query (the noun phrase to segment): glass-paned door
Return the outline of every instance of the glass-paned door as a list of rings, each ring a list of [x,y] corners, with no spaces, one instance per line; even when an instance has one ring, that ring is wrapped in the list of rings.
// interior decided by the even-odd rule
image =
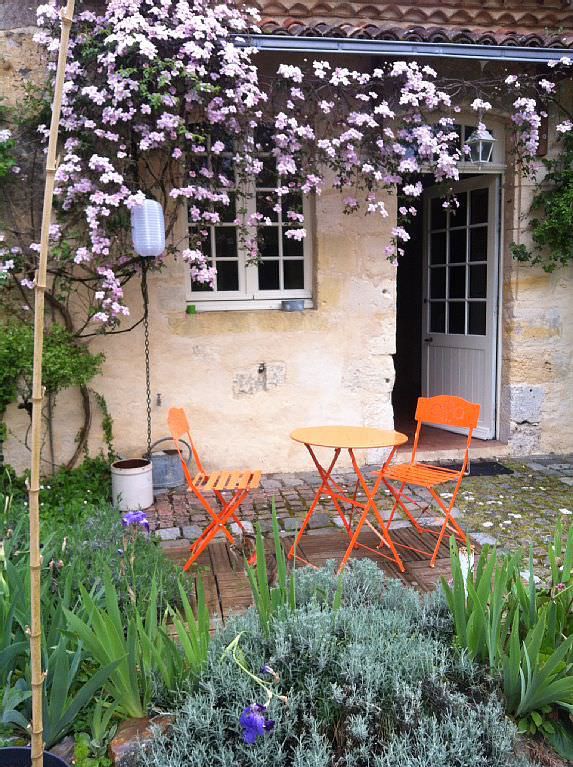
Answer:
[[[498,176],[482,176],[461,181],[453,186],[458,206],[445,210],[439,188],[429,188],[425,194],[424,307],[422,349],[422,392],[425,397],[443,394],[457,395],[481,405],[480,423],[474,435],[482,440],[495,437],[496,351],[497,347],[498,197]]]

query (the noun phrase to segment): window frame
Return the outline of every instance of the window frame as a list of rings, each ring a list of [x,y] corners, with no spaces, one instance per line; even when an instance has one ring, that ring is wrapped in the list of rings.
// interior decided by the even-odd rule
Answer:
[[[237,261],[239,289],[235,291],[193,291],[190,269],[187,273],[186,292],[186,304],[195,305],[196,311],[267,309],[281,309],[283,300],[302,299],[304,308],[313,308],[313,253],[314,207],[308,195],[301,192],[304,221],[302,225],[306,230],[306,235],[302,240],[302,257],[285,257],[283,253],[282,237],[278,237],[279,247],[278,257],[267,260],[278,260],[280,265],[289,260],[303,260],[303,288],[289,289],[260,290],[258,286],[258,263],[247,264],[248,254],[238,234],[239,225],[223,221],[219,224],[199,224],[204,228],[208,228],[211,241],[211,253],[215,253],[215,266],[218,259],[213,247],[215,239],[215,230],[217,226],[233,228],[237,234],[237,258],[224,257],[220,260]],[[257,194],[275,192],[276,187],[257,186],[254,178],[249,180],[240,201],[241,207],[245,209],[245,219],[256,213]],[[184,205],[185,233],[182,246],[189,247],[189,230],[193,224],[189,220],[189,205]],[[281,231],[291,228],[297,228],[296,223],[291,225],[279,219],[270,225],[261,225],[265,228],[275,227]],[[248,236],[255,236],[257,226],[251,226],[246,229]],[[283,280],[284,272],[279,266],[279,278]]]

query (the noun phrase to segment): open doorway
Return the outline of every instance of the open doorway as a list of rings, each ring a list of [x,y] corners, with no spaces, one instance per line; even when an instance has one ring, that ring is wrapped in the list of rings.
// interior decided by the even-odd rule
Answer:
[[[422,204],[418,208],[418,215],[413,219],[408,227],[410,239],[404,246],[405,254],[399,258],[397,270],[396,321],[396,352],[394,356],[395,374],[395,382],[392,397],[392,402],[394,413],[395,429],[408,434],[414,433],[415,425],[414,416],[417,400],[421,393],[422,369],[422,354],[421,349],[423,301],[423,225]],[[430,185],[432,178],[428,177],[425,185]]]
[[[481,404],[480,420],[473,436],[484,441],[496,438],[499,236],[499,176],[495,174],[468,174],[450,186],[456,197],[456,205],[446,210],[443,205],[443,189],[432,184],[431,176],[424,179],[424,191],[418,210],[409,227],[410,240],[406,244],[404,255],[399,260],[397,278],[397,308],[395,370],[395,384],[392,397],[396,428],[411,435],[415,427],[414,415],[418,396],[453,395]]]

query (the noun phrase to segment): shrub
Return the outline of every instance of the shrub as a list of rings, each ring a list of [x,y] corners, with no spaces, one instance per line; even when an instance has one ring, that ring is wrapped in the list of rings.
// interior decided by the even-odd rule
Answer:
[[[443,599],[437,594],[423,598],[396,581],[385,581],[382,572],[370,561],[355,561],[345,572],[341,598],[336,606],[324,594],[336,595],[338,586],[332,565],[320,571],[297,570],[297,609],[284,611],[271,621],[268,637],[254,609],[232,621],[212,642],[207,666],[196,689],[185,696],[170,733],[159,738],[149,751],[140,755],[139,764],[148,767],[209,767],[227,765],[289,767],[389,767],[400,763],[401,767],[524,767],[529,764],[514,755],[515,728],[506,718],[490,682],[468,658],[451,649],[451,626]],[[267,714],[276,724],[252,745],[245,743],[239,720],[244,707],[261,702],[261,688],[224,650],[240,633],[241,660],[255,676],[266,663],[276,672],[275,692],[288,697],[286,705],[273,695]]]
[[[54,525],[51,516],[43,526],[44,583],[50,584],[52,599],[59,594],[69,575],[75,596],[79,593],[80,584],[88,590],[101,590],[104,570],[109,570],[113,584],[118,592],[121,611],[129,611],[136,600],[144,606],[149,602],[153,574],[161,584],[158,609],[162,614],[168,602],[173,608],[180,605],[179,583],[188,580],[179,567],[166,557],[161,549],[159,541],[131,528],[127,531],[122,525],[120,513],[109,505],[90,506],[90,514],[74,523]],[[14,512],[10,514],[11,521],[3,528],[0,519],[0,541],[8,530],[15,521],[14,530],[10,532],[10,557],[13,565],[22,564],[23,572],[27,573],[28,528],[26,507],[15,504]]]
[[[46,329],[43,357],[43,383],[48,393],[54,394],[68,387],[85,385],[100,371],[104,358],[103,354],[94,355],[90,353],[86,346],[77,341],[72,334],[60,325],[55,324]],[[33,325],[14,320],[0,323],[0,427],[4,430],[1,423],[8,405],[20,396],[26,409],[31,409],[34,338]]]
[[[61,469],[49,477],[43,479],[40,492],[40,508],[42,521],[49,523],[51,529],[60,526],[68,532],[69,527],[96,513],[97,509],[110,503],[111,499],[111,483],[110,464],[104,457],[86,457],[81,465],[73,469]],[[14,507],[14,517],[27,513],[27,499],[26,474],[18,477],[7,466],[0,475],[0,496],[9,494],[13,496]],[[15,522],[13,517],[10,522]]]

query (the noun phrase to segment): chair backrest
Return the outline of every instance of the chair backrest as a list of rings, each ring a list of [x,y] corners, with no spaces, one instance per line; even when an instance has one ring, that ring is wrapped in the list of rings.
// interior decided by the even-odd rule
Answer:
[[[439,395],[430,398],[420,397],[418,399],[415,417],[417,425],[411,460],[414,464],[422,424],[434,424],[440,426],[448,426],[458,428],[468,429],[468,433],[465,454],[461,472],[465,473],[469,460],[469,450],[474,429],[478,426],[480,411],[480,404],[472,403],[460,397],[449,395]]]
[[[431,423],[444,426],[449,426],[474,430],[478,425],[480,410],[480,405],[456,396],[440,395],[429,398],[421,397],[418,400],[415,418],[423,423]]]
[[[169,409],[167,419],[169,430],[174,441],[180,458],[185,476],[190,487],[193,484],[191,475],[182,454],[180,443],[182,437],[187,436],[192,452],[193,458],[199,472],[206,473],[199,456],[190,432],[190,426],[185,412],[183,408],[173,407]]]

